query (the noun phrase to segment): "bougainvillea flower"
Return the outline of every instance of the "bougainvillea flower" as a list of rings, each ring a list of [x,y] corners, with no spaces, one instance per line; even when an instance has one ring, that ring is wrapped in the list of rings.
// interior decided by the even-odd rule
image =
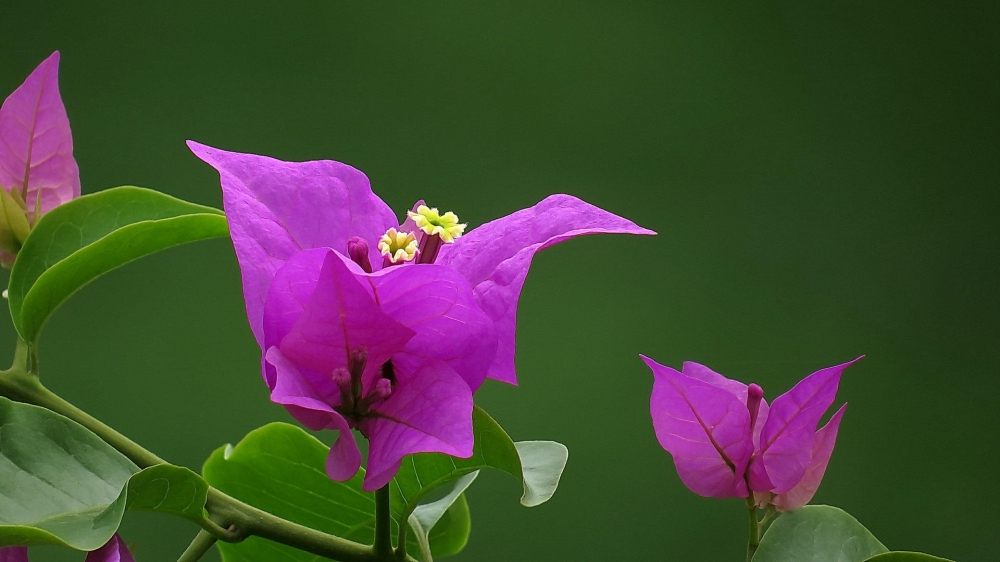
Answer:
[[[569,195],[553,195],[533,206],[468,231],[455,214],[417,203],[401,225],[392,210],[372,191],[367,176],[348,165],[332,161],[286,162],[262,156],[228,152],[189,141],[190,150],[220,173],[224,205],[243,278],[244,293],[251,330],[263,348],[263,309],[275,272],[298,251],[314,248],[329,248],[348,256],[368,273],[397,268],[410,269],[416,264],[435,264],[449,268],[461,275],[472,289],[476,305],[492,320],[499,340],[498,349],[483,375],[516,385],[514,365],[515,318],[518,298],[534,253],[574,236],[598,233],[655,234],[648,230]],[[474,391],[482,383],[479,375],[460,373]],[[354,240],[354,252],[347,246]]]
[[[106,544],[99,549],[88,553],[85,562],[135,562],[129,550],[118,534],[115,534]],[[28,562],[29,560],[27,547],[6,547],[0,549],[0,562]]]
[[[650,405],[655,433],[660,443],[673,457],[679,477],[689,489],[702,496],[722,498],[754,496],[761,505],[772,504],[781,512],[804,506],[815,494],[830,459],[846,403],[821,430],[816,429],[821,418],[834,402],[842,371],[860,359],[814,372],[768,405],[759,386],[729,379],[698,363],[684,363],[681,372],[641,356],[655,376]]]
[[[463,346],[481,344],[474,339],[490,341],[488,335],[469,339],[466,318],[481,315],[463,278],[447,268],[430,264],[388,269],[369,274],[334,250],[323,248],[296,252],[275,274],[264,309],[265,374],[273,401],[284,405],[293,416],[313,430],[334,429],[340,432],[327,460],[327,473],[335,480],[344,481],[356,474],[362,460],[350,429],[358,429],[370,442],[364,489],[371,492],[387,484],[396,473],[404,455],[422,452],[438,452],[467,459],[472,453],[472,390],[451,365],[473,358]],[[425,290],[442,286],[453,290],[453,298],[443,299],[440,290]],[[432,333],[436,341],[420,343]]]
[[[0,109],[0,262],[10,267],[30,229],[45,212],[80,195],[79,171],[73,155],[73,144],[68,118],[58,88],[59,53],[55,52],[39,65],[17,89],[7,97]]]

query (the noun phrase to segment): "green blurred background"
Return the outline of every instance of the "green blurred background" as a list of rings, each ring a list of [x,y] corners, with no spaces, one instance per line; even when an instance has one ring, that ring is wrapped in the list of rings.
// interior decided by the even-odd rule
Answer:
[[[419,198],[455,212],[472,226],[530,205],[553,192],[569,192],[660,232],[658,238],[592,237],[561,245],[537,256],[522,297],[519,318],[519,388],[489,383],[476,397],[517,439],[554,439],[568,444],[572,455],[559,492],[549,504],[531,510],[518,506],[518,486],[499,475],[485,475],[469,493],[473,516],[472,540],[458,561],[742,560],[746,517],[741,502],[701,499],[683,487],[653,434],[647,409],[652,377],[636,356],[641,352],[671,366],[697,359],[734,378],[761,383],[770,399],[815,369],[867,355],[843,380],[839,398],[850,402],[837,449],[816,501],[850,511],[892,549],[923,550],[962,561],[1000,560],[1000,495],[997,490],[1000,372],[998,70],[998,2],[822,2],[457,1],[381,3],[224,1],[102,2],[3,0],[0,4],[0,96],[9,93],[51,50],[62,50],[61,89],[71,120],[85,193],[125,184],[146,186],[204,204],[221,205],[217,174],[186,151],[184,139],[291,160],[334,158],[364,170],[383,199],[401,212]],[[53,317],[41,342],[42,376],[50,387],[170,460],[197,468],[212,450],[271,420],[290,418],[268,400],[258,373],[259,353],[246,324],[235,257],[228,239],[178,248],[117,270],[84,289]],[[157,515],[136,515],[123,528],[142,562],[174,561],[196,530],[189,524]],[[9,357],[15,332],[2,321],[0,355]],[[42,548],[34,560],[83,560]]]

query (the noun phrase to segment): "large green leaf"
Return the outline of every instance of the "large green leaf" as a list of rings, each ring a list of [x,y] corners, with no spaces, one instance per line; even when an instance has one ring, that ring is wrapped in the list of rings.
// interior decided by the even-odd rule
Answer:
[[[98,549],[111,538],[121,521],[126,501],[123,491],[138,467],[91,432],[69,420],[46,409],[14,402],[0,397],[0,546],[53,544],[84,550]]]
[[[243,501],[281,517],[318,530],[367,544],[373,540],[375,514],[374,495],[362,491],[363,469],[348,482],[338,483],[329,479],[324,468],[329,448],[299,428],[284,423],[273,423],[253,431],[235,447],[226,446],[213,453],[204,466],[203,475],[210,484]],[[534,506],[548,500],[554,492],[568,457],[567,449],[558,443],[537,441],[515,444],[497,423],[481,409],[476,408],[473,415],[475,439],[474,455],[468,459],[458,459],[442,454],[420,454],[406,457],[390,488],[393,534],[397,535],[400,521],[408,521],[411,515],[435,489],[466,477],[486,468],[497,469],[522,481],[524,486],[523,505]],[[456,553],[466,544],[470,528],[467,502],[460,492],[445,498],[447,502],[428,504],[415,521],[419,524],[407,536],[408,551],[416,553],[428,547],[435,558]],[[240,544],[219,544],[225,562],[261,562],[274,559],[302,561],[317,559],[312,555],[257,538],[252,538]]]
[[[80,197],[54,209],[42,218],[29,235],[12,269],[9,285],[9,304],[16,329],[27,342],[34,343],[49,316],[71,295],[96,277],[138,258],[187,242],[227,236],[227,223],[221,210],[186,202],[152,190],[135,187],[119,187]]]
[[[867,562],[953,562],[946,559],[933,556],[927,554],[911,552],[888,552],[890,553],[879,554],[864,561]]]
[[[850,515],[836,507],[817,505],[808,506],[780,515],[766,532],[754,557],[754,562],[863,562],[871,557],[889,551],[869,531]]]
[[[215,451],[205,463],[203,473],[206,480],[221,491],[275,515],[324,532],[370,544],[374,537],[375,495],[362,492],[363,470],[349,481],[341,483],[330,480],[324,468],[329,448],[300,428],[285,423],[273,423],[249,433],[236,447],[226,446]],[[218,544],[224,560],[228,562],[312,561],[320,557],[263,539],[252,537],[238,544]],[[431,532],[429,539],[434,554],[438,556],[453,554],[464,546],[470,527],[467,503],[463,500],[454,503]],[[397,500],[392,503],[391,508],[397,521],[404,506]],[[415,537],[411,537],[407,547],[417,553],[419,546]]]
[[[154,510],[197,520],[204,516],[206,484],[198,475],[186,469],[170,465],[157,466],[141,471],[129,460],[87,429],[68,419],[46,409],[16,402],[0,397],[0,546],[21,545],[57,545],[83,550],[94,550],[107,542],[117,529],[126,509]]]

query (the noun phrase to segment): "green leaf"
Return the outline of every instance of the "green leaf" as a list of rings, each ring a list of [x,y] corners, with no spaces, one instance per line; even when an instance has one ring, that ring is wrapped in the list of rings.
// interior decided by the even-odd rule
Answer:
[[[205,463],[202,473],[208,482],[225,493],[280,517],[321,531],[368,544],[373,541],[375,512],[374,495],[362,491],[363,469],[348,482],[334,482],[326,475],[325,462],[329,448],[300,428],[285,423],[273,423],[249,433],[236,447],[228,446],[216,450]],[[217,544],[225,562],[315,561],[317,556],[256,537],[237,544]],[[468,507],[464,500],[455,502],[430,533],[429,541],[435,555],[443,556],[457,552],[466,542],[470,528]],[[390,506],[397,521],[403,506],[397,499]],[[416,538],[409,536],[408,548],[417,553],[419,547]],[[394,533],[399,529],[393,522]]]
[[[228,235],[226,219],[220,210],[186,202],[152,190],[135,187],[119,187],[83,196],[53,209],[39,221],[21,248],[12,270],[9,285],[9,303],[16,330],[26,342],[34,343],[47,319],[62,303],[83,286],[103,274],[136,259],[180,244]]]
[[[208,517],[205,507],[209,485],[201,476],[184,467],[165,464],[147,468],[136,474],[129,480],[126,510],[132,511],[154,511],[185,518],[196,523]]]
[[[451,491],[444,497],[436,501],[416,507],[410,515],[407,521],[419,545],[422,559],[426,561],[432,560],[433,554],[429,536],[431,532],[444,516],[458,500],[465,501],[463,493],[469,487],[479,474],[477,470],[456,480]],[[461,544],[457,544],[452,547],[457,552],[464,548],[467,537],[467,533],[462,538]],[[456,538],[460,537],[455,533]]]
[[[206,515],[204,509],[207,485],[198,475],[185,468],[169,465],[160,465],[140,471],[131,461],[84,427],[47,409],[11,401],[0,396],[0,546],[25,545],[56,545],[82,550],[93,550],[105,544],[119,527],[125,509],[151,510],[179,516],[197,521]]]
[[[521,504],[531,508],[545,502],[554,494],[568,458],[568,450],[561,444],[549,441],[529,441],[515,444],[501,427],[482,408],[476,407],[473,413],[475,443],[473,455],[468,459],[460,459],[442,454],[428,454],[412,455],[404,458],[399,472],[392,482],[392,495],[406,505],[402,515],[408,517],[423,498],[440,486],[472,472],[488,468],[497,469],[522,481],[524,489]]]
[[[83,550],[96,550],[110,539],[119,526],[126,504],[124,490],[130,478],[138,469],[133,463],[83,427],[46,409],[0,398],[0,546],[23,545],[57,545]]]
[[[877,554],[885,553],[889,550],[854,518],[839,508],[821,505],[808,506],[780,515],[773,523],[762,538],[760,545],[753,558],[753,562],[862,562]]]
[[[890,553],[879,554],[864,561],[867,562],[953,562],[946,559],[933,556],[927,554],[911,552],[888,552]]]
[[[363,469],[348,482],[338,483],[329,479],[324,468],[329,448],[299,428],[287,424],[275,423],[253,431],[236,446],[218,449],[206,463],[202,473],[210,484],[241,500],[278,516],[318,530],[370,545],[374,535],[374,495],[362,491]],[[398,534],[398,522],[407,521],[434,490],[485,468],[497,469],[524,482],[523,505],[534,506],[548,500],[554,493],[568,457],[567,449],[559,443],[536,441],[515,444],[499,425],[483,410],[476,408],[473,414],[475,440],[474,455],[468,459],[458,459],[442,454],[418,454],[404,458],[399,472],[390,485],[394,535]],[[427,540],[434,557],[456,554],[465,546],[471,526],[466,502],[460,491],[430,530]],[[273,543],[251,538],[244,543],[218,545],[226,562],[254,562],[277,558],[293,560],[312,560],[311,556]],[[407,534],[408,553],[420,552],[420,533],[426,531],[431,512],[443,505],[421,512],[427,519],[416,532]]]

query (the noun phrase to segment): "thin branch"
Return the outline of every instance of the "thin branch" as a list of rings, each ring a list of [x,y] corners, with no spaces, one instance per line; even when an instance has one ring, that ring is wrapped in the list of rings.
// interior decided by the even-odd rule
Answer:
[[[196,562],[202,558],[211,548],[217,542],[217,538],[213,536],[205,530],[201,530],[194,538],[189,546],[181,556],[177,562]]]

